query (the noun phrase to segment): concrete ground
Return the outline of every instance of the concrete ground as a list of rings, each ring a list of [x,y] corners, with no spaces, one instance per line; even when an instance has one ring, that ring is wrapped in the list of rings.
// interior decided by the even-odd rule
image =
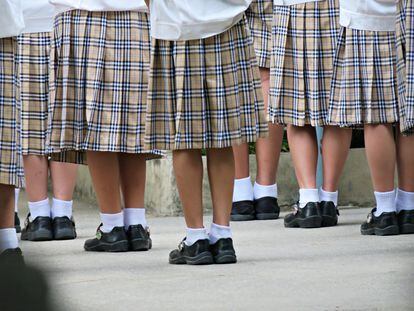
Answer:
[[[50,281],[52,298],[56,305],[64,306],[63,310],[282,310],[414,310],[414,234],[389,237],[366,237],[359,234],[359,226],[366,216],[368,209],[345,209],[341,211],[340,225],[335,228],[313,229],[284,229],[283,220],[269,221],[257,221],[233,224],[234,237],[239,263],[235,265],[187,266],[173,266],[168,264],[168,252],[176,246],[184,234],[184,223],[182,218],[151,218],[150,222],[154,247],[150,252],[113,254],[83,252],[84,239],[92,237],[99,221],[96,209],[85,204],[78,204],[75,214],[79,236],[77,240],[61,242],[21,242],[27,263],[43,268]],[[211,222],[208,216],[206,224]]]

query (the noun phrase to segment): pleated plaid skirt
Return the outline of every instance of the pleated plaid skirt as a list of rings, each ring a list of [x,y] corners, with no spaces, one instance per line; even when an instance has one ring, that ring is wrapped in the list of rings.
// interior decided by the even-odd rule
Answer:
[[[11,185],[18,187],[23,186],[23,169],[20,153],[20,143],[19,139],[20,121],[18,110],[17,76],[17,66],[15,61],[16,43],[14,38],[0,38],[0,184]]]
[[[401,132],[405,135],[414,135],[414,3],[410,0],[401,0],[399,3],[399,11],[397,25],[397,64],[399,92],[400,124]]]
[[[378,32],[341,28],[337,52],[335,58],[331,94],[331,99],[329,107],[329,123],[343,127],[358,127],[365,124],[392,124],[399,121],[396,63],[396,41],[395,32]]]
[[[246,11],[246,15],[250,31],[253,38],[254,43],[254,47],[258,61],[259,67],[264,68],[270,68],[270,64],[272,44],[272,32],[273,10],[273,0],[253,0],[248,10]]]
[[[316,126],[322,126],[327,124],[329,99],[334,56],[339,30],[339,0],[327,0],[323,1],[311,2],[295,5],[274,7],[273,32],[273,45],[271,59],[270,93],[269,108],[269,118],[271,122],[281,124],[291,124],[297,126],[311,125]]]
[[[148,107],[145,144],[146,148],[171,150],[186,149],[223,148],[238,144],[256,141],[260,137],[267,137],[268,125],[264,111],[263,96],[261,92],[261,82],[252,40],[247,27],[247,23],[244,19],[224,33],[206,39],[174,42],[154,39],[151,60],[151,69],[149,81]]]
[[[79,10],[73,10],[61,14],[56,17],[51,47],[50,66],[50,101],[48,131],[48,152],[54,154],[66,151],[66,158],[72,163],[73,157],[67,151],[90,151],[131,153],[136,154],[147,153],[149,159],[163,154],[157,150],[145,151],[143,147],[145,124],[150,52],[149,21],[146,13],[128,11],[118,12],[91,12]]]

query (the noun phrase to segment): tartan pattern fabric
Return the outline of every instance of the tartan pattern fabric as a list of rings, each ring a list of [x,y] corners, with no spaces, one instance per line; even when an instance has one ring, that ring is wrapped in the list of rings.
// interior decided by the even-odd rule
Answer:
[[[56,17],[54,31],[52,38],[50,62],[50,101],[48,131],[48,152],[52,154],[64,152],[63,157],[71,161],[79,157],[75,154],[70,154],[71,151],[92,151],[130,153],[136,154],[147,153],[157,157],[163,153],[157,150],[145,151],[143,145],[145,126],[146,105],[150,51],[149,21],[146,13],[129,11],[117,12],[91,12],[80,10],[73,10],[60,14]]]
[[[174,42],[153,39],[149,87],[145,145],[149,150],[154,148],[168,150],[215,148],[224,148],[243,143],[256,141],[260,137],[267,136],[268,126],[264,110],[263,97],[261,91],[261,82],[252,40],[247,27],[247,23],[244,19],[224,33],[206,39]]]
[[[273,33],[273,45],[271,59],[270,94],[269,107],[269,118],[271,122],[281,124],[291,124],[297,126],[311,125],[316,126],[322,126],[327,124],[329,98],[335,51],[339,30],[339,0],[326,0],[287,6],[274,6]]]
[[[16,60],[19,67],[19,76],[21,115],[21,143],[23,155],[46,155],[46,141],[47,125],[49,72],[50,33],[30,33],[28,34],[23,34],[17,37],[17,51]]]
[[[272,32],[273,10],[273,0],[253,0],[249,8],[246,12],[246,15],[250,31],[253,38],[255,50],[259,66],[259,67],[264,68],[270,68],[270,58],[272,46]]]
[[[410,0],[400,0],[398,8],[399,13],[397,23],[397,60],[399,93],[400,125],[401,132],[405,135],[414,135],[414,3]]]
[[[17,68],[15,59],[16,43],[14,38],[0,38],[0,184],[11,185],[18,187],[23,186],[23,168],[20,153],[19,131],[20,131],[18,102],[17,85]]]
[[[396,63],[396,47],[395,32],[364,31],[346,28],[341,28],[337,51],[334,63],[334,71],[332,80],[331,99],[329,107],[329,124],[350,127],[368,124],[392,124],[399,121]]]

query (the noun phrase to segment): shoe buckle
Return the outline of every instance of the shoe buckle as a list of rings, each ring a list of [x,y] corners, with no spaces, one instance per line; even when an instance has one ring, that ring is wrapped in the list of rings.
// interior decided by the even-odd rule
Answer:
[[[178,250],[181,252],[184,248],[184,240],[181,242],[180,243],[178,246]]]
[[[367,223],[371,223],[373,219],[372,213],[369,213],[367,217]]]

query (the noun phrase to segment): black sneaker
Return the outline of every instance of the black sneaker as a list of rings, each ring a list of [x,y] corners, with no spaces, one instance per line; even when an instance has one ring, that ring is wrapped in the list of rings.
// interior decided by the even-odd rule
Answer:
[[[20,220],[18,216],[18,214],[19,213],[15,212],[15,222],[14,220],[16,232],[19,233],[21,232],[21,227]]]
[[[52,222],[53,230],[53,235],[55,240],[68,240],[75,239],[77,236],[75,227],[75,223],[73,219],[66,216],[62,217],[55,217]]]
[[[386,212],[377,217],[375,215],[376,207],[368,214],[367,221],[361,225],[361,235],[375,235],[382,236],[391,235],[395,235],[399,234],[399,230],[397,214],[394,212]]]
[[[210,250],[213,256],[214,262],[217,264],[227,264],[236,263],[237,259],[235,251],[233,246],[233,242],[231,238],[225,238],[227,239],[222,239],[218,240],[215,244],[210,245]]]
[[[322,223],[322,217],[320,212],[319,203],[315,202],[309,202],[304,208],[300,208],[297,206],[294,207],[294,212],[284,217],[284,223],[285,227],[290,228],[317,228],[321,227]]]
[[[256,217],[257,220],[266,220],[277,219],[279,218],[280,208],[279,209],[277,198],[271,197],[264,197],[254,201],[254,205],[255,209]]]
[[[87,251],[106,252],[125,252],[129,250],[129,244],[127,236],[124,227],[114,227],[112,231],[108,233],[105,233],[100,230],[102,223],[97,230],[96,237],[92,239],[87,240],[84,245],[84,249]]]
[[[338,223],[339,210],[338,209],[332,201],[323,201],[319,203],[320,208],[322,217],[322,227],[327,227],[336,226]]]
[[[179,244],[178,249],[172,251],[169,255],[169,264],[179,264],[202,265],[214,264],[213,254],[210,251],[210,245],[208,239],[200,240],[196,241],[193,245],[189,246],[185,245],[185,239]]]
[[[255,218],[255,210],[253,201],[239,201],[237,202],[233,202],[232,207],[231,216],[231,220],[234,221],[245,221],[254,220]]]
[[[21,266],[25,264],[24,262],[24,258],[22,252],[20,248],[16,248],[14,249],[7,249],[0,253],[0,265],[2,266],[6,264],[9,265]]]
[[[52,222],[51,217],[43,217],[41,216],[37,217],[32,221],[30,221],[30,214],[26,217],[25,226],[22,231],[21,236],[21,240],[38,241],[49,241],[53,239]]]
[[[127,236],[129,241],[129,250],[132,251],[147,251],[152,248],[152,241],[150,237],[150,233],[148,228],[144,229],[145,228],[141,225],[133,225],[128,228],[127,232]]]
[[[399,229],[401,234],[410,234],[414,233],[414,210],[402,210],[397,214],[398,219]]]

